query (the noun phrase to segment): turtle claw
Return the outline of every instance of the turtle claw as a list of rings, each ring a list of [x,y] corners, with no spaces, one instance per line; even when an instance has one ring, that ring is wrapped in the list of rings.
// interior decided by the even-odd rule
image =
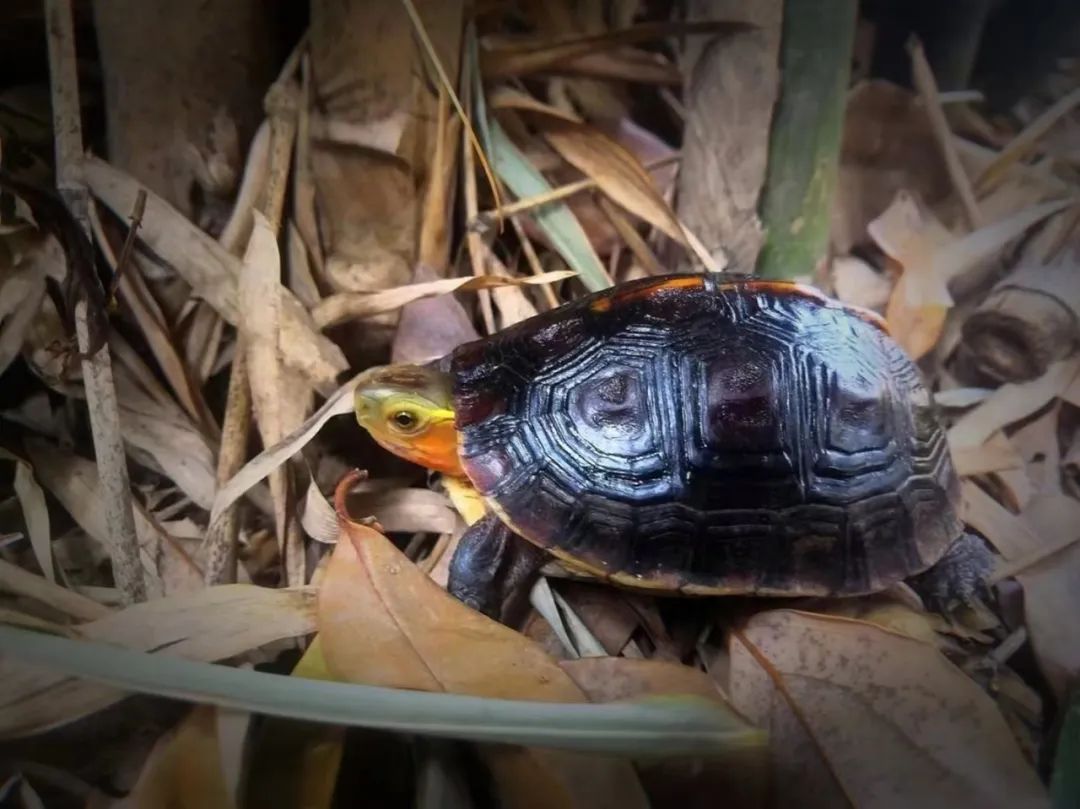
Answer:
[[[921,573],[909,578],[907,582],[923,600],[928,609],[944,614],[957,604],[971,605],[978,596],[988,594],[989,590],[986,580],[994,567],[994,554],[982,538],[972,533],[965,533],[952,544],[938,563]]]

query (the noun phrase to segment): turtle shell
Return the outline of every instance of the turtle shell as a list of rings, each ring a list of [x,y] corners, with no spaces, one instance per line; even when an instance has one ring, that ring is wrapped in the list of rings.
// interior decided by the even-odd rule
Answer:
[[[584,298],[457,349],[451,358],[461,455],[465,472],[503,521],[527,539],[599,576],[632,586],[696,593],[823,594],[852,595],[876,591],[933,565],[963,529],[955,508],[959,486],[931,400],[915,366],[872,314],[854,310],[797,285],[692,275],[645,279]]]

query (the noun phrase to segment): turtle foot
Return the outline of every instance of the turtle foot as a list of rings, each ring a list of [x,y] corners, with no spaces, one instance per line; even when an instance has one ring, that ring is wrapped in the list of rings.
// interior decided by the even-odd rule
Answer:
[[[447,591],[470,607],[496,620],[506,620],[514,615],[520,606],[519,602],[547,557],[540,549],[515,534],[493,515],[489,514],[471,526],[463,535],[451,560]]]
[[[919,594],[928,608],[934,611],[944,613],[957,604],[969,604],[978,594],[987,592],[986,579],[994,568],[994,554],[985,541],[975,533],[965,533],[952,544],[938,563],[922,573],[908,579],[907,583]]]

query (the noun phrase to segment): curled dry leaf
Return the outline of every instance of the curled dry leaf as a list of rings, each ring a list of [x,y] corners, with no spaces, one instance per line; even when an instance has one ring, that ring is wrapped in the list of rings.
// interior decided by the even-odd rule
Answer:
[[[367,684],[510,699],[563,702],[587,702],[586,695],[550,656],[525,636],[472,610],[440,588],[379,532],[350,520],[344,509],[345,492],[356,476],[347,476],[338,487],[336,504],[343,531],[324,576],[319,595],[319,638],[327,672],[336,679]],[[647,806],[646,799],[628,762],[615,759],[583,759],[560,752],[513,748],[489,748],[484,754],[500,793],[510,805],[532,805],[538,792],[561,806]]]
[[[319,593],[320,637],[328,669],[336,678],[369,684],[496,697],[566,702],[587,701],[584,695],[550,657],[522,635],[475,612],[437,586],[378,531],[350,520],[344,510],[344,487],[351,480],[347,477],[339,488],[337,508],[342,525],[342,540],[338,542]]]
[[[803,806],[909,807],[913,806],[986,807],[1047,807],[1047,795],[1034,770],[1024,759],[997,707],[978,685],[929,644],[862,622],[784,610],[759,613],[731,641],[730,694],[736,708],[769,732],[775,779],[773,786],[778,803]]]
[[[210,516],[210,526],[216,524],[226,510],[250,489],[283,464],[311,441],[326,422],[338,415],[350,414],[354,411],[352,396],[363,374],[357,374],[331,394],[320,408],[293,431],[276,444],[267,448],[250,460],[223,486],[216,493]]]
[[[391,362],[399,362],[421,364],[441,358],[456,347],[479,337],[470,317],[460,302],[451,293],[434,297],[418,299],[402,307],[391,351]],[[413,282],[435,281],[438,277],[432,268],[419,264],[414,271]]]
[[[574,276],[574,271],[554,271],[542,275],[519,278],[502,275],[488,275],[427,281],[372,293],[341,293],[327,297],[318,303],[312,311],[312,315],[319,328],[325,328],[355,318],[362,318],[397,310],[409,303],[427,297],[446,294],[457,291],[471,291],[511,286],[532,285],[558,282]]]
[[[836,296],[842,302],[867,309],[882,311],[887,304],[893,287],[893,281],[886,275],[876,270],[864,261],[852,256],[839,256],[833,260],[831,277]]]
[[[947,313],[954,303],[948,287],[952,283],[970,283],[972,274],[979,271],[1009,243],[1024,233],[1028,228],[1071,204],[1066,200],[1032,206],[961,237],[951,235],[916,198],[905,192],[899,192],[887,211],[868,225],[868,231],[882,250],[902,266],[903,272],[890,297],[886,316],[895,337],[914,359],[918,359],[933,349],[941,335]]]

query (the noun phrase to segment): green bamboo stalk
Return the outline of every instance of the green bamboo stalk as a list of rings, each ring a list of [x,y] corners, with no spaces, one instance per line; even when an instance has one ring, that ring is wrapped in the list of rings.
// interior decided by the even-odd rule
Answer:
[[[781,87],[770,136],[769,160],[760,211],[767,238],[757,264],[757,273],[763,278],[784,279],[815,273],[827,258],[830,212],[835,185],[856,18],[855,0],[785,0],[781,50]]]

